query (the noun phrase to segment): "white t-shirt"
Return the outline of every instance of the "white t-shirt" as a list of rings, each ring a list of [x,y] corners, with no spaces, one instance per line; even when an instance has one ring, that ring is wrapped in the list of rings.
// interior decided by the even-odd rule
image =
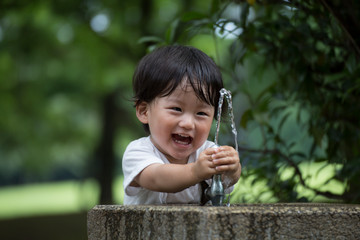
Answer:
[[[195,185],[176,193],[156,192],[140,187],[134,187],[129,185],[139,173],[148,166],[155,163],[166,164],[170,164],[166,157],[154,146],[149,137],[143,137],[130,143],[127,147],[123,156],[122,167],[124,175],[124,187],[125,193],[123,205],[155,204],[188,203],[200,203],[200,200],[202,192],[200,184]],[[195,162],[201,152],[206,149],[215,145],[212,141],[205,141],[205,143],[195,152],[189,156],[188,163]],[[225,193],[230,193],[234,187],[227,188]],[[206,182],[211,186],[211,178]]]

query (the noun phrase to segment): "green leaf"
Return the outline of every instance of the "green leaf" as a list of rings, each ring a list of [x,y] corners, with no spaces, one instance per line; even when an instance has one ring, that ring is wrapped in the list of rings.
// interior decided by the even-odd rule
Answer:
[[[141,37],[138,41],[139,44],[148,43],[160,43],[165,41],[161,38],[154,36],[143,36],[145,37]]]
[[[167,44],[172,44],[177,41],[176,40],[177,33],[176,35],[179,25],[180,21],[181,20],[177,19],[173,21],[170,26],[166,32],[166,35],[165,39]]]
[[[282,131],[281,130],[284,124],[288,118],[291,114],[289,111],[288,113],[287,113],[282,117],[280,122],[278,126],[278,131]]]
[[[253,120],[253,114],[251,109],[250,109],[246,111],[245,111],[242,116],[240,123],[240,126],[246,129],[247,125],[247,123],[251,120]]]
[[[291,158],[295,157],[299,157],[305,159],[308,157],[302,152],[296,151],[298,152],[293,152],[289,155]]]
[[[186,22],[192,21],[195,20],[204,19],[209,17],[205,14],[198,12],[186,12],[182,15],[181,20],[181,21]]]
[[[220,8],[220,0],[212,0],[211,4],[211,8],[210,11],[211,15],[212,15],[217,12]]]

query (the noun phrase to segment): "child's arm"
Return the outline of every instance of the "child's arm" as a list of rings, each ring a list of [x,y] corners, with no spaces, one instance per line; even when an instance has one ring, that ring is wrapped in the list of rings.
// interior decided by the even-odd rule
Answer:
[[[233,185],[237,182],[240,177],[241,173],[241,166],[239,156],[237,151],[233,148],[229,146],[221,146],[217,148],[216,149],[215,147],[216,151],[212,156],[214,165],[216,166],[216,171],[224,174],[224,179],[223,184],[224,182],[226,188]]]
[[[154,191],[165,192],[179,192],[204,180],[211,178],[214,174],[218,173],[212,160],[212,156],[216,153],[215,148],[210,148],[203,151],[199,156],[196,162],[187,164],[152,164],[147,167],[135,178],[135,182],[140,186],[147,189]]]

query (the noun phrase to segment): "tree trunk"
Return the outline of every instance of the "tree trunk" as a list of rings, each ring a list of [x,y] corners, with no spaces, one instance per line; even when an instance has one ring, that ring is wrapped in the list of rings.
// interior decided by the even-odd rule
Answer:
[[[113,195],[112,193],[113,179],[115,163],[114,141],[116,129],[115,116],[116,110],[115,99],[116,93],[114,92],[107,95],[103,98],[102,105],[103,112],[102,117],[102,130],[99,145],[97,150],[95,154],[96,162],[98,167],[96,176],[100,186],[100,193],[99,204],[113,204]]]

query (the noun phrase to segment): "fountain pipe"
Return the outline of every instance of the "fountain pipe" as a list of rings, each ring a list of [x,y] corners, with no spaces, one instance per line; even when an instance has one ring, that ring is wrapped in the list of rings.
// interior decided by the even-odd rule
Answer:
[[[205,192],[206,195],[211,202],[213,206],[221,206],[223,205],[223,201],[225,197],[224,188],[221,179],[221,174],[214,174],[212,178],[212,182],[211,186],[206,189]],[[218,146],[219,145],[214,145],[213,148],[217,148]]]
[[[212,182],[211,186],[206,189],[205,192],[205,193],[210,200],[213,206],[222,206],[225,196],[223,185],[221,181],[221,175],[219,174],[215,174],[214,176],[213,174]]]

